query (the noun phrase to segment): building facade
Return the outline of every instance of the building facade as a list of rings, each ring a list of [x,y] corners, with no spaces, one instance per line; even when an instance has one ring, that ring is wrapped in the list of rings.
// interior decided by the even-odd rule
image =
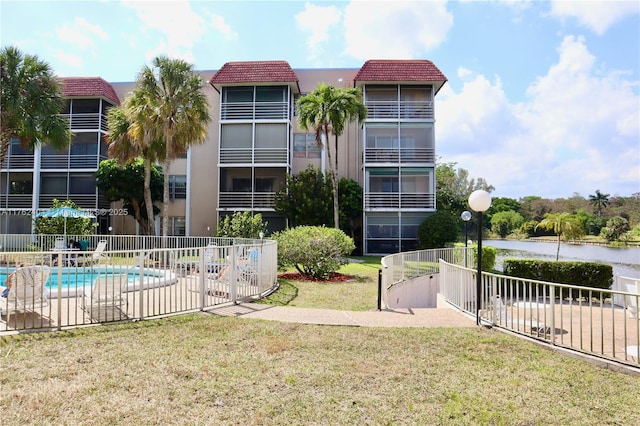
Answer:
[[[62,201],[71,199],[81,208],[97,212],[109,209],[110,205],[97,190],[94,175],[100,162],[107,158],[107,143],[105,138],[107,131],[106,111],[113,105],[118,105],[120,101],[112,86],[101,78],[62,78],[63,95],[67,101],[63,114],[73,134],[73,138],[69,147],[63,150],[56,150],[48,146],[38,146],[33,152],[23,149],[16,138],[12,140],[7,158],[3,160],[0,166],[0,233],[30,233],[32,229],[32,219],[38,212],[51,208],[54,198]],[[111,218],[106,214],[97,214],[98,232],[107,233]]]
[[[170,171],[170,235],[214,235],[219,219],[239,210],[260,213],[271,231],[285,229],[288,221],[274,212],[275,194],[286,186],[286,177],[312,166],[323,170],[327,167],[324,151],[318,148],[313,134],[299,129],[296,118],[295,100],[324,82],[337,87],[361,87],[369,114],[365,122],[349,124],[335,142],[339,176],[356,180],[364,190],[362,225],[356,239],[364,254],[384,254],[410,250],[416,247],[418,225],[435,210],[435,177],[434,98],[447,79],[432,62],[425,60],[369,60],[359,69],[292,69],[286,61],[227,62],[220,70],[198,72],[209,84],[203,87],[212,110],[206,143],[192,147],[185,157],[173,161]],[[68,117],[75,138],[68,153],[50,153],[46,147],[27,154],[13,147],[1,170],[0,210],[28,209],[34,213],[50,207],[51,198],[71,199],[83,208],[105,208],[92,176],[100,160],[105,158],[106,109],[124,99],[134,86],[134,82],[109,84],[100,79],[63,79],[65,94],[69,101]],[[125,216],[100,217],[101,228],[111,226],[117,233],[137,233],[135,221]],[[2,233],[30,232],[30,218],[17,219],[7,214],[0,226]],[[79,89],[80,82],[89,82],[100,83],[100,90]]]

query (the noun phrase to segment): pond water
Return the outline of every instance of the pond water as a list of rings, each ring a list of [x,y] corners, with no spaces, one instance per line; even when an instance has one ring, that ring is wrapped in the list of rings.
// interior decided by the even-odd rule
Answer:
[[[614,275],[640,279],[640,248],[613,248],[597,246],[561,243],[559,255],[559,260],[566,260],[589,261],[608,264],[612,265]],[[494,247],[498,249],[495,268],[502,271],[502,263],[505,258],[534,258],[556,260],[557,243],[552,242],[498,240],[483,240],[483,245]]]

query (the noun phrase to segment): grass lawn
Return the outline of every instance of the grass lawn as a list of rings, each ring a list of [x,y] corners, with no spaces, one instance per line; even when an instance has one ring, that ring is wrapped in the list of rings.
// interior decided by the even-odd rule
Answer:
[[[218,316],[202,313],[124,324],[94,327],[58,333],[27,334],[3,337],[0,343],[0,405],[2,425],[50,424],[85,425],[308,425],[415,425],[550,425],[640,425],[640,378],[605,370],[496,331],[481,329],[401,329],[303,325]],[[365,309],[375,308],[377,269],[367,262],[352,266],[356,280],[338,286],[292,281],[286,288],[297,290],[297,297],[286,296],[269,302],[318,308],[340,297],[322,294],[335,292],[354,293],[347,286],[361,286],[366,303],[349,294],[347,306]],[[314,290],[319,302],[305,295]]]

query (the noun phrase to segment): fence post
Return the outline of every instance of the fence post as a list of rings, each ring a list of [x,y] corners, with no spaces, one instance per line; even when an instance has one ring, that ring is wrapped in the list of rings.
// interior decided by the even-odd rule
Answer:
[[[378,274],[378,287],[377,306],[377,310],[380,311],[382,310],[382,269],[379,269]]]

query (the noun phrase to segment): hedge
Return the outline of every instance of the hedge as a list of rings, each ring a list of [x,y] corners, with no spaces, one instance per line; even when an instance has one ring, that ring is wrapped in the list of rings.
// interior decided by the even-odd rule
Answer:
[[[564,261],[550,261],[538,259],[515,259],[509,258],[503,260],[504,272],[505,275],[534,280],[554,283],[574,285],[593,288],[604,289],[610,289],[613,283],[613,269],[611,265],[592,262]],[[562,298],[569,297],[569,289],[563,289]],[[601,293],[597,293],[592,296],[596,297]]]

